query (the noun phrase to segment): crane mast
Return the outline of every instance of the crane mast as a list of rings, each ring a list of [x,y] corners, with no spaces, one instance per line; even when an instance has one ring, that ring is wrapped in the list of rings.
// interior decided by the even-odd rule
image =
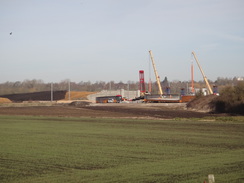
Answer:
[[[213,92],[207,79],[207,78],[204,73],[200,65],[198,60],[194,51],[192,53],[195,59],[202,74],[204,80],[206,84],[210,94],[213,94]]]
[[[151,49],[149,52],[151,59],[154,70],[155,75],[158,87],[160,96],[162,97],[163,93],[160,81],[160,78],[157,72],[156,67],[154,61],[153,55]]]

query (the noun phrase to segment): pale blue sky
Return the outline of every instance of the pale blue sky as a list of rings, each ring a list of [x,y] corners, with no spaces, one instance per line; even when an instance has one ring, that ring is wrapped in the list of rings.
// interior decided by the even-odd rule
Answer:
[[[26,79],[41,79],[45,82],[57,82],[67,79],[77,82],[82,81],[113,81],[117,82],[138,81],[138,70],[145,69],[145,78],[148,82],[149,72],[149,49],[153,52],[158,72],[162,80],[166,75],[170,81],[177,80],[190,80],[191,51],[195,51],[207,78],[214,81],[219,77],[239,77],[244,76],[244,0],[0,0],[0,82],[11,81],[22,81]],[[202,80],[201,74],[194,61],[195,69],[195,80]],[[151,66],[151,79],[156,80]]]

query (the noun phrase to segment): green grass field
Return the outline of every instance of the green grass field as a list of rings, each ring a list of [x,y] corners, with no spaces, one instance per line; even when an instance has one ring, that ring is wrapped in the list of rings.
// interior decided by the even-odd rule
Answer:
[[[188,183],[202,183],[207,178],[208,174],[214,174],[216,183],[227,183],[244,182],[244,125],[243,118],[220,118],[216,120],[202,121],[196,119],[160,120],[116,119],[82,118],[40,117],[36,117],[0,116],[0,182],[36,183],[55,182],[85,182],[89,183],[94,182],[160,182],[173,183],[177,182]]]

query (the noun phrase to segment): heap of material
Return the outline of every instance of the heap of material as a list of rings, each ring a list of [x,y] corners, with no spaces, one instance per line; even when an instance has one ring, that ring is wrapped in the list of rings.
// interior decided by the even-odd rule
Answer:
[[[64,101],[65,100],[88,100],[87,97],[89,95],[97,93],[98,92],[93,92],[77,91],[69,91],[71,92],[67,92],[65,95]]]
[[[0,103],[12,103],[12,101],[7,98],[4,98],[0,97]]]

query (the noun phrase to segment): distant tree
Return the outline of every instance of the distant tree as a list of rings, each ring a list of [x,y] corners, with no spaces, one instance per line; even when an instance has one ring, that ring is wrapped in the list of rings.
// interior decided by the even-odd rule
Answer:
[[[167,92],[166,91],[169,86],[169,83],[167,77],[165,77],[163,81],[161,83],[162,88],[163,92]]]
[[[58,83],[53,83],[53,89],[57,91],[58,90],[68,90],[68,83],[70,82],[71,90],[76,91],[95,91],[108,90],[110,89],[115,90],[124,89],[128,89],[128,84],[130,90],[139,90],[139,82],[129,81],[125,83],[121,81],[117,83],[114,81],[105,82],[103,81],[97,81],[93,83],[89,81],[85,82],[86,81],[81,81],[78,83],[70,81],[66,79]],[[0,83],[0,95],[8,94],[21,93],[35,92],[40,91],[49,91],[51,88],[51,83],[45,83],[41,80],[34,79],[32,80],[27,80],[21,81]],[[163,89],[164,93],[166,87],[170,86],[171,93],[175,93],[176,94],[181,92],[181,88],[185,88],[185,92],[188,85],[189,81],[183,81],[175,80],[170,82],[166,76],[161,84],[164,88]],[[238,81],[236,77],[232,79],[230,78],[223,78],[219,77],[215,82],[210,81],[210,86],[217,85],[219,92],[227,86],[237,86]],[[202,88],[206,87],[205,81],[194,81],[195,88]],[[154,94],[158,93],[158,86],[155,80],[152,84],[152,93]],[[148,83],[146,83],[146,87],[148,91]]]

